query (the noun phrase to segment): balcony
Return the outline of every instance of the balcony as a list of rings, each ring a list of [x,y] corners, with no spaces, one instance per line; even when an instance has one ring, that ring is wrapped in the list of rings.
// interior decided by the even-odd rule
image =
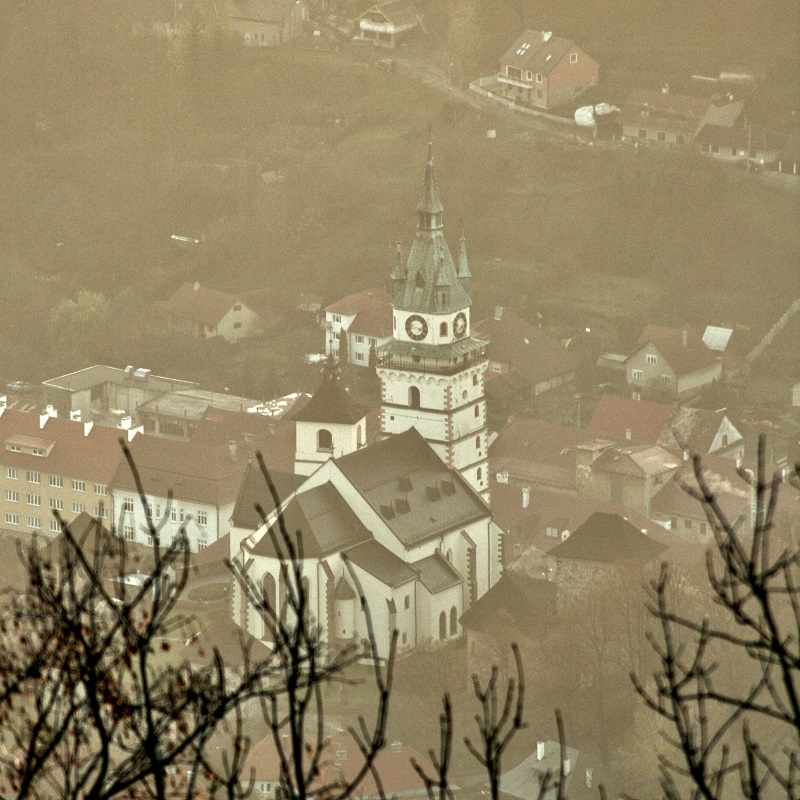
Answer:
[[[383,355],[379,358],[377,368],[397,369],[428,374],[450,375],[455,374],[471,366],[488,363],[484,351],[482,349],[458,357],[450,361],[420,356],[415,356],[392,354]]]
[[[497,82],[502,83],[525,89],[531,89],[533,84],[529,81],[524,81],[520,74],[519,78],[505,75],[501,73],[497,73]]]

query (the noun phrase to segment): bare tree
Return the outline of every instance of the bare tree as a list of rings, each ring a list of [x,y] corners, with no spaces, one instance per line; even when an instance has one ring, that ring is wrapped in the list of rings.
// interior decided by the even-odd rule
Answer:
[[[669,570],[665,566],[650,587],[650,611],[658,624],[658,633],[650,638],[659,662],[650,684],[632,674],[635,687],[648,706],[665,719],[675,756],[661,758],[661,781],[664,795],[671,800],[684,797],[717,800],[728,797],[764,798],[774,796],[800,798],[800,600],[797,587],[800,551],[787,547],[775,553],[774,521],[783,477],[766,475],[764,438],[759,441],[757,475],[739,470],[756,497],[750,518],[728,519],[704,477],[700,457],[693,457],[697,488],[683,487],[703,506],[714,537],[714,547],[707,554],[707,579],[713,605],[701,620],[675,610],[668,597]],[[793,481],[796,486],[800,471],[795,467]]]
[[[0,795],[9,798],[74,798],[149,797],[242,796],[240,774],[248,743],[243,731],[241,712],[243,704],[270,691],[268,683],[275,673],[272,660],[252,661],[248,647],[243,648],[244,667],[239,678],[233,679],[216,651],[207,667],[194,667],[185,662],[170,667],[161,660],[170,650],[168,635],[187,621],[175,613],[189,573],[189,549],[184,529],[169,549],[160,548],[157,529],[148,514],[149,533],[153,536],[153,569],[140,585],[130,586],[123,580],[131,567],[125,541],[105,532],[96,519],[80,539],[61,519],[62,545],[53,561],[34,547],[20,548],[28,574],[27,593],[8,599],[0,624]],[[208,757],[211,738],[225,729],[230,735],[227,760],[221,766]],[[147,503],[128,449],[123,443],[146,512]]]

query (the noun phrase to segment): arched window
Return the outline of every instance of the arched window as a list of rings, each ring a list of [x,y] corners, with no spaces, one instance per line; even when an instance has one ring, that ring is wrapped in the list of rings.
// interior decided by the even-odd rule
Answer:
[[[409,388],[408,398],[409,397],[408,403],[410,408],[416,409],[420,409],[420,391],[418,387],[413,386]]]
[[[477,436],[475,440],[475,444],[476,448],[480,449],[481,445],[481,437],[479,436]]]
[[[458,625],[457,610],[455,606],[452,606],[450,613],[450,636],[456,636],[458,632]]]
[[[452,563],[453,558],[452,549],[448,549],[446,553],[446,557],[447,561]]]
[[[442,611],[439,618],[439,639],[443,640],[447,638],[447,617],[446,612]]]
[[[478,405],[477,404],[474,408],[474,415],[477,419],[480,415],[480,406]]]
[[[478,384],[478,377],[477,375],[473,375],[472,378],[472,382],[473,386],[477,386]]]
[[[441,322],[440,325],[440,331],[439,331],[441,336],[447,336],[448,332],[448,323],[446,322]]]
[[[333,449],[332,435],[330,431],[326,429],[320,429],[317,434],[317,452],[327,452],[331,453]]]
[[[476,474],[478,482],[482,482],[482,468],[479,467]]]

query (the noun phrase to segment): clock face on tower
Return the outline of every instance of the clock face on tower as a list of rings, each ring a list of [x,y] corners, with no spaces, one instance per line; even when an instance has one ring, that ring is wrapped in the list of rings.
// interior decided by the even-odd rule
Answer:
[[[413,341],[421,341],[427,336],[428,330],[428,326],[424,318],[416,314],[414,315],[410,315],[406,320],[405,328],[408,335]]]
[[[456,315],[453,327],[454,333],[457,338],[461,338],[465,335],[467,328],[467,321],[466,316],[462,311]]]

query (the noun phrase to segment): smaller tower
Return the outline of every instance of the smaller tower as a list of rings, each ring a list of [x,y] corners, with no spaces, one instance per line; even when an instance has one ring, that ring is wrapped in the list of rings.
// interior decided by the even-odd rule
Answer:
[[[329,459],[352,453],[366,444],[366,413],[351,396],[341,382],[341,374],[335,359],[331,353],[323,364],[321,381],[308,403],[294,415],[296,430],[295,463],[294,472],[299,475],[310,475],[323,463]]]

